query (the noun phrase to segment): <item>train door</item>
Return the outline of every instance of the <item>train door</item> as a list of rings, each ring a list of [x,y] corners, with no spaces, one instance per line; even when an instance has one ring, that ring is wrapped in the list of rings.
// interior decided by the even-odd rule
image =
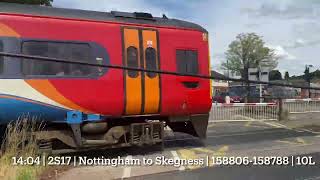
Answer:
[[[125,115],[146,114],[158,114],[160,110],[161,91],[160,86],[160,74],[149,72],[145,72],[126,70],[124,72],[125,102]],[[159,51],[158,40],[158,33],[156,30],[148,29],[126,28],[122,28],[123,40],[123,64],[128,67],[141,68],[153,70],[157,70],[160,69]]]

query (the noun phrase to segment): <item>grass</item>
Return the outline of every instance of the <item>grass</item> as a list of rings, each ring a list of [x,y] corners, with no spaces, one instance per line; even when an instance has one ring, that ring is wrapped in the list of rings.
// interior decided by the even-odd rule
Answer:
[[[41,165],[13,165],[13,157],[26,159],[28,157],[34,157],[39,156],[38,150],[35,137],[31,134],[41,127],[35,124],[35,118],[29,119],[31,118],[21,117],[18,120],[9,124],[6,131],[5,139],[2,145],[2,153],[0,159],[0,179],[7,180],[35,180],[40,173],[44,171],[45,167]]]

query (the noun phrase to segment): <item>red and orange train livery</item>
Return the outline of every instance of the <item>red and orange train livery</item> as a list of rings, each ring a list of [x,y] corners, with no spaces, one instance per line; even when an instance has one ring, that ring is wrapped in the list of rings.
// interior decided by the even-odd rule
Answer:
[[[47,122],[46,131],[37,131],[40,147],[55,150],[62,145],[71,149],[81,149],[101,147],[137,145],[162,142],[163,136],[163,126],[168,125],[174,131],[184,132],[201,138],[205,137],[208,120],[208,116],[211,106],[210,80],[184,76],[177,76],[158,73],[88,66],[79,64],[56,62],[4,56],[0,56],[0,124],[4,125],[25,115]],[[208,34],[206,30],[199,25],[165,17],[154,17],[149,13],[100,12],[0,3],[0,52],[38,56],[106,65],[115,65],[153,70],[160,70],[191,74],[209,75]]]

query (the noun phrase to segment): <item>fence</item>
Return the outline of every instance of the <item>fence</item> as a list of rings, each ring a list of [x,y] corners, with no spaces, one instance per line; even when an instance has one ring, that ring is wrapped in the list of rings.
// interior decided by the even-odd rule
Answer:
[[[210,116],[210,120],[215,122],[222,121],[238,121],[259,120],[277,120],[278,118],[278,105],[275,103],[233,103],[229,104],[213,104]]]
[[[283,100],[283,110],[285,110],[289,112],[290,113],[301,113],[316,112],[320,112],[320,98],[316,98],[314,99],[289,99]]]
[[[283,114],[278,110],[281,110],[290,114],[299,113],[314,113],[312,112],[320,113],[320,98],[314,98],[312,99],[286,99],[282,101],[282,108],[279,108],[278,103],[232,103],[228,104],[222,103],[214,103],[211,110],[210,117],[210,121],[218,122],[227,121],[239,121],[262,120],[279,120],[279,114]],[[286,117],[287,119],[291,119],[290,117]]]

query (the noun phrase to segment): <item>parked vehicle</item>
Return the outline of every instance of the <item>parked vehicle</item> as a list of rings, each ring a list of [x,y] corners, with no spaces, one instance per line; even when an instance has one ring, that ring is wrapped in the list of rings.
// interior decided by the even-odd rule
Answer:
[[[232,92],[218,92],[213,98],[213,102],[216,103],[226,103],[226,96],[229,96],[230,98],[230,103],[240,103],[244,102],[244,98]]]
[[[227,94],[227,92],[217,92],[215,96],[214,96],[212,100],[213,100],[214,103],[225,103],[225,98]]]

